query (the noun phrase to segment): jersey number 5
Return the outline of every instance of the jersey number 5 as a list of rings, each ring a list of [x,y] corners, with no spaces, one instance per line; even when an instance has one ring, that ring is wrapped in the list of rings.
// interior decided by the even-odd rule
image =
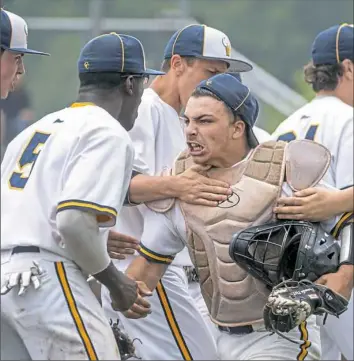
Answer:
[[[18,165],[19,171],[14,171],[10,177],[9,182],[11,189],[20,190],[24,188],[30,176],[33,169],[35,163],[40,152],[40,147],[47,141],[50,136],[50,134],[43,133],[39,132],[35,132],[33,136],[30,139],[27,145],[23,151],[18,161]]]
[[[297,137],[294,131],[289,131],[291,132],[288,132],[279,136],[278,139],[279,140],[283,141],[288,142],[295,140]],[[311,125],[308,130],[305,136],[305,139],[310,140],[314,140],[318,127],[317,123],[316,125]]]

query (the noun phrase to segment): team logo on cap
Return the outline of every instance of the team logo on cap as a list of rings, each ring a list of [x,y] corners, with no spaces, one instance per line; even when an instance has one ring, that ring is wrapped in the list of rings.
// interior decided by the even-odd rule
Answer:
[[[228,57],[232,56],[231,55],[231,45],[227,37],[223,37],[222,42],[222,43],[225,48],[227,58]]]
[[[87,69],[88,70],[90,65],[89,62],[85,61],[87,62],[84,62],[84,66],[86,70]]]
[[[209,86],[213,83],[212,82],[211,80],[207,80],[206,83],[207,86]]]

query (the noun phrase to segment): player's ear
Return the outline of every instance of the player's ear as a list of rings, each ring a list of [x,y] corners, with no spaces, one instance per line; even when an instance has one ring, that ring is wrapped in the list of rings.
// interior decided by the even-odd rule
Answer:
[[[348,80],[353,80],[354,76],[354,65],[352,61],[348,59],[345,59],[342,63],[342,65],[344,69],[344,73]]]
[[[184,71],[186,66],[186,62],[184,61],[180,55],[176,54],[174,55],[173,55],[170,61],[170,67],[175,73],[178,76],[182,75]]]
[[[128,76],[125,80],[124,86],[124,90],[128,95],[132,96],[133,94],[133,86],[134,88],[133,82],[134,84],[133,80],[133,76]]]
[[[238,117],[237,116],[235,120],[232,124],[232,139],[237,139],[243,136],[246,131],[245,123]]]

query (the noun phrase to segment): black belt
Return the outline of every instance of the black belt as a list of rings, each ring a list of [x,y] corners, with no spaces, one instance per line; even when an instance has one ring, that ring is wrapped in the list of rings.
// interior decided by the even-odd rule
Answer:
[[[36,246],[17,246],[12,249],[12,254],[27,253],[40,253],[40,248]]]
[[[222,326],[218,326],[219,330],[231,334],[239,334],[237,335],[245,334],[249,334],[254,332],[252,325],[246,325],[242,326],[228,327]]]

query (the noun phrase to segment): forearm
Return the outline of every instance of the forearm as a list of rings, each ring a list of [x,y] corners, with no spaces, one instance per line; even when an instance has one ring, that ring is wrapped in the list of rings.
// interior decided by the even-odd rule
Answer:
[[[352,187],[342,190],[339,192],[335,192],[333,196],[334,207],[337,214],[354,211],[354,188],[352,185]]]
[[[139,174],[132,179],[130,184],[129,191],[129,198],[131,202],[138,203],[142,203],[157,200],[169,198],[174,198],[179,196],[178,188],[179,181],[178,177],[174,176],[168,176],[164,177],[160,176],[150,176]]]
[[[136,299],[137,289],[136,282],[130,279],[123,273],[118,270],[113,264],[108,254],[107,249],[106,240],[100,237],[97,221],[95,216],[91,214],[76,210],[65,210],[57,214],[57,223],[58,229],[64,241],[66,249],[73,260],[85,273],[90,274],[110,290],[111,294],[113,294],[115,298],[120,300],[119,306],[121,311],[129,309]]]
[[[140,255],[139,257],[135,258],[129,266],[125,272],[128,277],[137,281],[143,281],[152,292],[156,287],[158,283],[167,269],[168,265],[164,264],[150,262]]]

